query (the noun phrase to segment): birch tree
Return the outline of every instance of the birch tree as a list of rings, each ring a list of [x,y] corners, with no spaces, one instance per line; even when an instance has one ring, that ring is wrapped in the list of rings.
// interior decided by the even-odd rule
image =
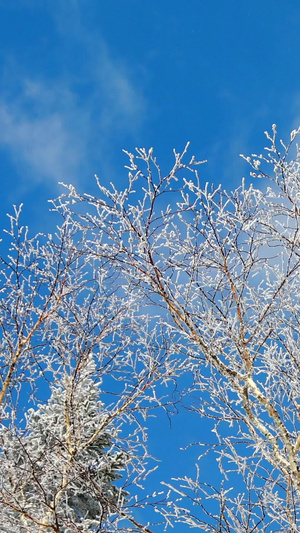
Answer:
[[[16,208],[2,244],[0,321],[1,335],[0,526],[1,531],[24,533],[106,531],[139,531],[147,526],[147,520],[141,525],[135,517],[134,509],[153,504],[150,496],[142,501],[139,496],[148,473],[155,466],[146,450],[146,431],[144,422],[147,411],[159,406],[168,409],[155,390],[156,383],[180,373],[180,365],[174,360],[167,362],[175,349],[167,338],[163,339],[158,324],[150,327],[148,318],[142,315],[139,302],[124,285],[125,281],[119,269],[112,264],[100,239],[96,245],[105,252],[97,256],[86,252],[86,235],[68,215],[54,235],[37,235],[32,238],[20,222],[21,210]]]
[[[3,429],[25,439],[32,426],[20,427],[18,407],[22,405],[25,391],[32,403],[40,391],[40,379],[49,379],[52,387],[64,389],[67,465],[80,458],[73,450],[70,434],[76,433],[65,383],[75,383],[83,362],[93,359],[95,367],[89,376],[103,392],[101,413],[88,444],[110,431],[111,439],[107,451],[107,461],[113,461],[117,449],[122,454],[120,468],[126,466],[125,483],[118,485],[118,503],[115,495],[107,497],[98,531],[115,527],[119,531],[159,531],[177,524],[181,531],[190,528],[219,533],[296,532],[300,529],[299,410],[300,406],[299,367],[300,170],[299,151],[295,141],[298,131],[293,131],[288,145],[278,139],[274,125],[264,153],[245,158],[252,168],[250,186],[244,181],[232,192],[205,183],[203,162],[188,156],[188,145],[182,153],[174,152],[174,165],[167,174],[162,171],[152,150],[137,149],[135,154],[127,152],[128,186],[120,191],[113,185],[105,187],[97,177],[98,195],[81,194],[71,186],[53,203],[53,209],[63,221],[57,236],[24,241],[14,233],[13,259],[4,261],[5,283],[2,308],[3,354]],[[199,457],[194,478],[160,479],[164,495],[147,500],[160,519],[138,522],[135,513],[138,502],[138,486],[147,471],[146,456],[139,452],[140,442],[127,429],[133,424],[136,436],[143,431],[148,414],[158,408],[170,411],[175,397],[168,393],[168,383],[180,387],[179,377],[186,372],[193,382],[182,400],[183,406],[199,415],[199,429],[195,428],[195,441],[188,444],[199,447]],[[10,492],[3,495],[5,505],[19,514],[23,521],[32,520],[31,531],[48,528],[62,532],[66,518],[56,510],[55,498],[67,503],[70,466],[64,467],[64,477],[41,518],[27,517],[27,510],[13,507]],[[213,486],[201,466],[212,453],[220,482]],[[201,430],[202,417],[215,421],[212,434],[205,436]],[[136,505],[130,508],[126,500],[135,494]],[[81,493],[73,479],[70,489]],[[78,518],[88,520],[90,516],[81,511]],[[84,531],[82,522],[74,531]],[[4,452],[2,461],[6,467],[7,457]],[[163,390],[164,399],[157,394]]]

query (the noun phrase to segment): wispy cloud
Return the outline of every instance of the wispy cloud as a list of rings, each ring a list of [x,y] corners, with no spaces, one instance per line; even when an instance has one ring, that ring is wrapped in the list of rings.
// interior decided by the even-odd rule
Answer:
[[[14,73],[8,67],[9,75],[4,75],[2,81],[3,90],[0,94],[0,146],[9,152],[13,164],[22,169],[23,178],[30,175],[31,181],[40,182],[46,179],[49,184],[64,181],[75,183],[81,179],[92,151],[96,145],[104,157],[115,135],[132,134],[140,128],[146,113],[146,103],[135,82],[135,72],[120,58],[113,58],[107,45],[99,35],[94,35],[81,26],[77,3],[72,1],[72,9],[68,11],[68,24],[74,23],[71,35],[62,27],[61,18],[56,10],[49,8],[57,24],[58,36],[70,50],[78,48],[83,49],[85,54],[85,62],[79,65],[79,70],[72,69],[66,64],[66,69],[55,77],[47,78],[34,72],[24,72],[18,61],[18,57],[13,57]]]
[[[95,75],[98,81],[98,86],[100,89],[100,98],[104,98],[105,104],[103,107],[101,118],[101,127],[106,130],[108,127],[110,131],[116,128],[127,128],[132,131],[140,126],[144,118],[146,105],[144,97],[139,92],[131,81],[130,76],[120,61],[114,60],[110,57],[106,46],[102,42],[101,50]]]
[[[80,166],[80,160],[84,157],[85,145],[82,134],[87,127],[87,116],[81,111],[78,117],[76,102],[71,93],[54,83],[53,87],[46,86],[43,82],[32,82],[27,80],[23,84],[23,89],[18,96],[10,100],[0,99],[0,142],[10,153],[12,159],[18,166],[27,167],[31,172],[31,180],[40,181],[47,179],[56,182],[63,179],[73,180],[77,179],[77,170]]]

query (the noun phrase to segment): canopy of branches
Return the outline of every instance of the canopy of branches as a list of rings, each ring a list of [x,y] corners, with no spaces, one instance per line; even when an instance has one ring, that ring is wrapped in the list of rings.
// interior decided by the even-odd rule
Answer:
[[[128,153],[128,186],[123,190],[105,187],[97,179],[99,195],[80,194],[71,185],[51,204],[61,221],[54,235],[32,235],[20,224],[21,209],[15,208],[2,243],[0,297],[1,354],[0,529],[7,532],[158,532],[172,525],[218,533],[295,532],[300,530],[299,410],[300,406],[300,152],[293,142],[298,132],[293,130],[289,144],[277,140],[275,125],[264,154],[245,158],[251,166],[256,186],[243,184],[232,192],[202,183],[202,163],[188,157],[187,148],[181,153],[174,152],[174,167],[167,173],[163,173],[151,149]],[[149,482],[154,465],[147,452],[147,415],[165,411],[169,416],[177,411],[177,404],[215,421],[213,436],[199,433],[199,466],[212,453],[221,478],[220,486],[213,487],[198,468],[196,478],[163,478],[153,494]],[[190,383],[182,398],[181,383]]]

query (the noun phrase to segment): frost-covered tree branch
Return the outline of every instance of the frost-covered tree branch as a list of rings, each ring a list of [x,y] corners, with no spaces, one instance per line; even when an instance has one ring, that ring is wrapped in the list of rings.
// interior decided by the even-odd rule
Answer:
[[[140,486],[151,466],[146,465],[145,420],[157,407],[170,411],[175,398],[168,392],[168,383],[178,387],[178,377],[187,372],[194,380],[182,401],[185,407],[200,416],[215,420],[213,435],[205,442],[199,431],[199,465],[213,454],[220,481],[218,487],[203,478],[198,464],[196,478],[162,479],[166,493],[146,500],[160,518],[159,529],[178,523],[204,531],[240,533],[300,530],[299,410],[300,406],[299,368],[300,308],[299,292],[300,246],[300,171],[299,150],[293,143],[299,131],[293,131],[289,145],[278,140],[275,126],[264,154],[245,158],[253,169],[252,178],[263,180],[255,186],[243,184],[232,193],[202,183],[200,162],[188,157],[188,145],[181,154],[174,152],[175,161],[171,171],[164,175],[152,150],[137,149],[136,154],[129,154],[127,189],[106,188],[98,178],[99,195],[80,194],[71,185],[52,205],[63,221],[55,236],[29,238],[27,232],[18,225],[19,211],[11,219],[11,252],[3,259],[1,316],[2,338],[2,470],[6,476],[1,498],[9,518],[31,531],[83,531],[98,527],[98,531],[157,531],[156,526],[135,516],[135,507],[145,508],[138,496]],[[55,451],[57,479],[49,466],[40,478],[41,443],[31,450],[43,423],[48,424],[51,434],[44,444],[43,461]],[[83,467],[100,439],[103,443],[94,459],[92,473]],[[78,392],[94,399],[94,406],[79,407]],[[91,410],[95,415],[93,427],[85,425]],[[114,473],[104,482],[108,462]],[[50,412],[50,405],[58,411],[55,420]],[[25,401],[27,417],[21,417]],[[58,423],[61,433],[55,434]]]
[[[140,505],[137,495],[149,471],[154,467],[146,449],[145,417],[148,410],[160,406],[169,410],[168,401],[158,397],[155,386],[164,379],[172,379],[182,371],[175,360],[169,361],[173,349],[171,340],[162,337],[159,323],[153,328],[146,316],[141,315],[139,304],[124,286],[124,279],[105,256],[100,259],[84,252],[84,236],[72,220],[66,219],[54,237],[39,235],[30,240],[27,231],[19,225],[20,210],[16,210],[11,222],[9,253],[2,256],[1,341],[1,523],[9,531],[55,531],[120,530],[119,522],[125,523],[124,530],[130,531],[134,508]]]

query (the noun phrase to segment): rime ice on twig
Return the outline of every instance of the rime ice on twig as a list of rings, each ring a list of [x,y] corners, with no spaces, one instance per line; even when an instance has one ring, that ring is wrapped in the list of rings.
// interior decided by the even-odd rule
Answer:
[[[289,144],[277,140],[277,130],[273,125],[266,153],[245,158],[254,170],[253,175],[269,181],[264,190],[244,182],[232,193],[202,183],[195,157],[187,158],[187,145],[182,153],[174,152],[175,163],[168,173],[163,173],[152,150],[137,149],[135,154],[128,153],[128,185],[121,192],[113,185],[106,189],[98,179],[99,196],[81,195],[71,186],[52,204],[63,220],[55,236],[31,238],[18,224],[19,210],[10,217],[10,250],[2,260],[1,307],[2,346],[1,357],[2,380],[1,407],[3,416],[1,469],[5,479],[0,497],[6,524],[18,524],[16,531],[87,531],[89,527],[99,531],[159,531],[175,524],[211,532],[239,533],[284,531],[295,532],[300,530],[300,430],[299,426],[300,314],[300,168],[299,151],[291,158],[291,144],[300,130],[292,131]],[[169,416],[176,412],[179,400],[200,417],[196,446],[200,449],[195,477],[161,479],[165,493],[147,494],[147,475],[155,466],[147,459],[145,420],[160,407]],[[214,458],[216,486],[204,479],[200,464]],[[213,421],[213,431],[206,441],[201,429],[201,416]],[[90,386],[87,403],[78,404],[78,394],[86,382]],[[57,449],[55,471],[43,459]],[[105,478],[109,466],[122,476],[119,481]],[[41,413],[47,413],[50,437],[42,442],[45,420]],[[180,377],[188,373],[188,390],[180,391]],[[23,420],[21,410],[33,409]],[[45,478],[38,477],[41,462]],[[99,440],[104,439],[102,448],[96,447]],[[92,428],[85,422],[93,418]],[[42,394],[47,396],[42,408]],[[147,507],[147,520],[142,512]],[[155,510],[150,519],[149,508]]]

